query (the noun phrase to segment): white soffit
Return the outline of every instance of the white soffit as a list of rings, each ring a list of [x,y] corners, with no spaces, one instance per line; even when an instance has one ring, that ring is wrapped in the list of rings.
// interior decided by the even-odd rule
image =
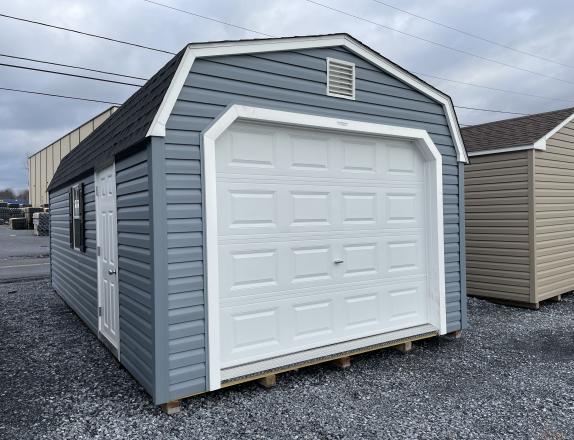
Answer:
[[[486,155],[502,153],[510,152],[527,150],[534,149],[534,145],[526,145],[522,146],[494,148],[486,149],[488,150],[470,151],[468,152],[468,156],[471,157]]]
[[[448,124],[452,134],[459,162],[469,162],[452,102],[448,96],[437,90],[407,71],[386,59],[376,52],[361,44],[346,34],[320,36],[268,39],[226,42],[189,44],[183,56],[159,108],[151,124],[146,136],[154,136],[165,137],[165,126],[195,59],[201,57],[205,57],[294,50],[340,46],[344,47],[431,98],[442,104],[446,112]]]

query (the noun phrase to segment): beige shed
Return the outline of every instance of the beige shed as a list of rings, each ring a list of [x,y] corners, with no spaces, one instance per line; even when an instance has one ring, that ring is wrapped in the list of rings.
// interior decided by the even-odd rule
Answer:
[[[549,299],[561,300],[561,295],[574,290],[574,107],[556,111],[472,126],[461,130],[471,163],[465,167],[467,290],[469,295],[484,297],[526,307],[538,308],[541,301]]]

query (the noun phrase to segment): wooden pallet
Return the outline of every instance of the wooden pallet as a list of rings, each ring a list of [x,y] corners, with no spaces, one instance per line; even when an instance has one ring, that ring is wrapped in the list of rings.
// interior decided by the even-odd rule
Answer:
[[[549,298],[545,298],[537,302],[532,303],[495,298],[485,297],[478,297],[491,302],[497,304],[516,307],[525,308],[533,310],[539,310],[541,305],[546,302],[558,302],[562,301],[562,295],[572,293],[574,292],[565,292],[567,293],[557,294]]]
[[[352,353],[346,352],[324,357],[318,359],[314,359],[274,369],[226,381],[221,384],[221,388],[225,388],[247,382],[258,381],[269,376],[276,376],[282,373],[297,371],[302,368],[325,363],[330,363],[335,366],[341,368],[350,368],[352,357],[359,354],[391,348],[397,349],[403,353],[408,353],[412,348],[412,342],[437,336],[436,332],[432,332],[434,333],[399,339],[390,343],[380,344],[375,347],[365,347],[361,349],[355,350]]]
[[[432,333],[401,339],[385,344],[378,344],[376,348],[368,347],[353,351],[352,354],[347,353],[343,353],[303,362],[243,377],[221,383],[221,388],[225,388],[243,383],[254,382],[267,389],[274,387],[277,381],[277,376],[282,373],[291,372],[296,372],[303,368],[325,363],[329,363],[337,368],[346,369],[351,368],[352,357],[361,354],[374,351],[381,351],[385,349],[395,349],[405,354],[412,350],[414,341],[436,337],[436,332]],[[181,400],[177,400],[161,405],[161,409],[168,414],[175,414],[180,411],[180,404]],[[461,331],[449,333],[448,335],[458,338],[461,336]],[[193,395],[206,394],[204,392]]]

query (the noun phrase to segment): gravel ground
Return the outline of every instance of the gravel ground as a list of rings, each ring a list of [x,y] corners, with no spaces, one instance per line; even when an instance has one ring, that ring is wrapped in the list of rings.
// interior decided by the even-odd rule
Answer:
[[[98,342],[96,338],[43,280],[0,285],[0,439],[170,439],[221,438],[323,439],[356,438],[399,439],[540,439],[564,440],[574,438],[574,295],[567,296],[561,303],[548,303],[538,311],[510,308],[475,299],[468,300],[472,327],[464,333],[462,339],[438,338],[416,343],[412,352],[406,355],[390,350],[357,356],[349,370],[338,370],[328,365],[312,367],[280,376],[276,388],[265,390],[253,384],[246,384],[184,401],[182,413],[169,417],[154,407],[146,393]]]

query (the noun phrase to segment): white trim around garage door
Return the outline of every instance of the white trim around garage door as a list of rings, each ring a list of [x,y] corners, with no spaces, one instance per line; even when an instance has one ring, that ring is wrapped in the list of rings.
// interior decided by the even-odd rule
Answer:
[[[468,159],[453,105],[449,97],[412,74],[346,34],[335,35],[251,40],[230,42],[192,44],[188,45],[160,106],[151,124],[146,136],[156,136],[165,137],[165,126],[196,58],[218,56],[308,49],[312,48],[335,47],[344,47],[393,76],[441,104],[445,110],[447,120],[454,142],[458,161],[467,163]]]
[[[427,132],[423,130],[341,119],[237,105],[232,105],[203,133],[203,160],[205,235],[205,251],[207,283],[208,354],[209,389],[213,390],[221,388],[220,350],[219,277],[216,174],[216,161],[215,148],[217,139],[237,120],[258,121],[299,127],[316,128],[342,132],[393,137],[410,140],[416,143],[426,160],[425,174],[429,177],[426,198],[431,203],[427,206],[430,218],[431,232],[429,239],[430,247],[429,263],[430,323],[442,334],[446,333],[444,242],[442,178],[442,157]]]

